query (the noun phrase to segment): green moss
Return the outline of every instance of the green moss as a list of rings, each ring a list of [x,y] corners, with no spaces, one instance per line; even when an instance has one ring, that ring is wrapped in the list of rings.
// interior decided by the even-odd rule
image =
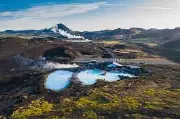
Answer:
[[[179,104],[180,104],[180,101],[178,101],[180,93],[178,90],[164,89],[156,89],[156,90],[151,88],[147,90],[142,89],[134,92],[133,93],[129,93],[124,91],[119,93],[118,88],[121,86],[115,86],[116,84],[108,86],[91,89],[87,96],[80,97],[78,100],[76,97],[68,97],[60,101],[62,102],[56,105],[52,105],[55,112],[61,114],[61,116],[59,117],[51,115],[53,119],[65,119],[70,117],[71,119],[71,116],[76,115],[83,114],[81,115],[83,116],[79,118],[94,119],[100,119],[100,115],[97,115],[96,112],[100,112],[109,116],[115,113],[118,113],[123,111],[136,113],[134,114],[130,114],[130,117],[132,117],[136,119],[140,119],[145,117],[148,115],[143,115],[139,114],[140,110],[142,109],[148,112],[159,110],[168,109],[172,110],[173,109],[177,109]],[[46,102],[42,99],[34,102],[38,103],[34,104],[37,106],[34,106],[33,102],[29,105],[26,107],[20,108],[13,113],[12,118],[14,118],[21,119],[30,117],[32,118],[43,114],[46,115],[45,110],[41,110],[43,106],[38,105],[39,103]],[[46,110],[46,112],[52,111],[50,110]],[[179,114],[178,110],[175,113]]]
[[[90,100],[86,97],[84,97],[80,98],[77,102],[76,100],[75,104],[78,109],[85,109],[83,108],[90,109],[96,109],[97,107],[97,102],[95,101]]]
[[[56,116],[52,116],[47,118],[46,116],[46,119],[69,119],[67,118],[63,116],[63,117]]]
[[[65,117],[60,117],[62,118],[58,118],[61,119],[68,119]]]
[[[50,117],[50,119],[61,119],[61,118],[57,116],[54,116]]]
[[[99,104],[97,109],[100,111],[108,113],[117,112],[120,108],[121,104],[119,103],[108,103],[106,104]]]
[[[98,117],[96,113],[92,111],[87,111],[83,113],[82,116],[84,119],[98,119]]]
[[[122,99],[123,104],[123,108],[128,109],[128,110],[133,111],[137,109],[141,104],[135,99],[131,97],[126,97]]]
[[[143,108],[150,110],[155,110],[168,109],[166,108],[170,109],[173,109],[177,107],[180,103],[179,98],[180,93],[177,91],[172,90],[168,89],[161,89],[154,91],[151,89],[147,90],[146,89],[145,94],[143,91],[143,95],[139,96],[139,100],[142,102],[143,106]],[[147,97],[147,95],[152,97],[149,97],[151,98]]]
[[[150,102],[145,102],[144,108],[149,109],[155,109],[156,107]]]
[[[166,97],[167,99],[167,97],[171,98],[175,98],[180,97],[179,94],[180,96],[180,91],[176,90],[171,90],[166,89],[162,90],[158,90],[157,93],[157,94],[162,97]]]
[[[92,92],[89,96],[90,99],[93,100],[97,101],[99,103],[107,103],[111,101],[103,94],[103,93],[99,91],[99,93],[95,92]]]
[[[63,101],[63,103],[68,105],[69,104],[73,101],[72,100],[68,98],[65,98]]]
[[[39,100],[32,101],[28,106],[24,107],[19,107],[16,111],[15,110],[11,116],[12,119],[25,119],[29,117],[38,116],[44,114],[42,113],[50,112],[52,110],[53,106],[53,104],[51,104],[46,101],[42,99],[37,99]]]
[[[120,100],[118,96],[116,95],[112,95],[108,93],[98,89],[96,89],[92,91],[88,97],[92,100],[97,101],[98,103],[102,103],[105,104],[103,103],[117,102]]]
[[[59,110],[64,116],[68,116],[70,114],[74,111],[74,108],[72,107],[63,107],[63,108]]]
[[[154,96],[155,94],[155,90],[153,89],[149,89],[145,91],[144,90],[144,94],[148,95],[149,96]]]
[[[144,117],[140,114],[132,114],[133,119],[142,119]]]

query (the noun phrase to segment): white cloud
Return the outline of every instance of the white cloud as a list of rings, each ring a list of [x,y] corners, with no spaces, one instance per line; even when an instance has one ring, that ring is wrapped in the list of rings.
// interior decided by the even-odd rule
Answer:
[[[0,12],[0,30],[13,29],[11,30],[30,29],[39,29],[48,28],[58,23],[62,23],[66,25],[71,29],[80,31],[85,30],[93,30],[112,29],[120,27],[121,28],[138,27],[149,28],[153,27],[154,28],[172,28],[180,26],[180,13],[179,15],[180,7],[180,0],[144,0],[143,2],[131,3],[132,0],[128,0],[127,2],[124,0],[124,4],[120,3],[114,4],[112,2],[108,3],[106,2],[102,2],[74,4],[56,4],[52,3],[40,5],[30,8],[18,11],[12,11]]]
[[[19,11],[11,12],[10,11],[2,12],[0,13],[0,17],[4,17],[4,18],[8,17],[15,18],[29,18],[42,19],[53,18],[57,18],[69,15],[79,14],[82,13],[86,13],[90,11],[98,9],[99,7],[103,5],[107,5],[107,3],[105,2],[96,2],[98,3],[84,4],[69,4],[51,5],[37,6],[27,9]]]
[[[159,7],[153,6],[148,7],[150,6],[146,7],[148,6],[138,6],[140,7],[135,7],[139,9],[150,10],[173,10],[174,8],[167,7],[163,7],[157,6]]]
[[[106,2],[98,2],[94,3],[83,3],[65,4],[52,4],[37,6],[30,8],[17,11],[12,11],[0,12],[0,31],[10,29],[14,30],[29,29],[41,29],[46,27],[50,27],[55,24],[58,23],[62,22],[63,17],[80,14],[87,13],[98,9],[102,6],[108,5],[108,3]]]
[[[104,6],[116,7],[123,6],[127,6],[127,4],[104,4]]]

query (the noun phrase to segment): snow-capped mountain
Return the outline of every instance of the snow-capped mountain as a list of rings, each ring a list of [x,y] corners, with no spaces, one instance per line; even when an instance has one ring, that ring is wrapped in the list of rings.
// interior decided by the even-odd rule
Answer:
[[[84,37],[77,35],[73,35],[73,31],[72,31],[64,25],[62,24],[58,24],[50,28],[51,31],[58,35],[60,35],[70,39],[84,39]]]

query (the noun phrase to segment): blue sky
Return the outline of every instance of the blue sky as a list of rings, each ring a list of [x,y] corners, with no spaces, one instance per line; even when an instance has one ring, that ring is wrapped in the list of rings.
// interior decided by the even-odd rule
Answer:
[[[91,31],[104,29],[125,28],[135,27],[150,28],[172,28],[180,26],[180,0],[0,0],[0,31],[10,29],[14,30],[29,29],[41,29],[50,27],[58,23],[62,23],[74,30],[85,31]]]

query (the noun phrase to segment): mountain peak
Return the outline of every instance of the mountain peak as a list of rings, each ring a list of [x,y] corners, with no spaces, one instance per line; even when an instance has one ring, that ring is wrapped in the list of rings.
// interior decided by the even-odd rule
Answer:
[[[69,38],[80,39],[84,39],[84,37],[77,35],[73,34],[75,33],[63,24],[58,24],[54,26],[49,29],[54,32],[56,34],[58,34],[65,37]]]
[[[60,29],[66,31],[69,33],[72,33],[73,31],[63,24],[61,23],[58,24],[54,26],[58,29]]]

